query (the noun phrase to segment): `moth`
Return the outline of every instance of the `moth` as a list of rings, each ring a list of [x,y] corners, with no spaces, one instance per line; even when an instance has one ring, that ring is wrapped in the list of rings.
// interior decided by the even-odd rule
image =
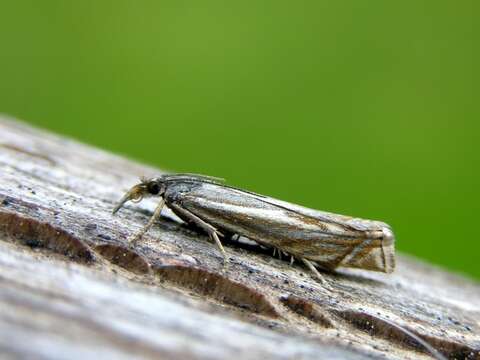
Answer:
[[[395,266],[394,246],[395,238],[390,226],[383,222],[350,217],[311,209],[223,184],[221,179],[196,174],[167,174],[156,178],[144,179],[128,191],[113,210],[114,215],[127,201],[140,201],[147,196],[156,196],[161,199],[146,226],[131,240],[135,243],[146,233],[159,217],[164,206],[170,208],[179,218],[200,228],[214,241],[222,253],[226,264],[226,253],[219,238],[226,234],[234,234],[245,237],[279,252],[301,261],[322,281],[322,277],[316,268],[332,271],[339,267],[349,267],[389,273],[393,271]]]

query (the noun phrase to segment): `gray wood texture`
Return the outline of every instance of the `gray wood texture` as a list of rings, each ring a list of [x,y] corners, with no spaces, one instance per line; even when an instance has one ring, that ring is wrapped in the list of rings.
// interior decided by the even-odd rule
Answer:
[[[162,171],[35,128],[0,116],[0,357],[8,359],[160,359],[427,359],[432,357],[414,338],[404,333],[403,328],[423,339],[450,359],[480,359],[480,284],[404,255],[397,256],[397,270],[390,275],[357,270],[342,270],[335,274],[324,275],[332,290],[326,291],[302,265],[275,258],[258,246],[242,242],[229,241],[224,244],[230,260],[228,269],[222,270],[222,256],[206,236],[187,226],[168,211],[133,250],[127,246],[127,238],[146,223],[155,206],[154,198],[137,205],[130,203],[115,216],[110,213],[116,201],[142,176],[159,175]]]

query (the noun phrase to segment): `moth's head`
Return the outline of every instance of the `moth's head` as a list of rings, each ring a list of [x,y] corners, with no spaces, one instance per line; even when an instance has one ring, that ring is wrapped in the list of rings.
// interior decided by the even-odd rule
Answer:
[[[122,198],[112,211],[114,215],[125,203],[129,201],[136,202],[140,202],[144,197],[149,196],[162,196],[165,191],[165,185],[161,178],[142,178],[140,183],[132,187]]]

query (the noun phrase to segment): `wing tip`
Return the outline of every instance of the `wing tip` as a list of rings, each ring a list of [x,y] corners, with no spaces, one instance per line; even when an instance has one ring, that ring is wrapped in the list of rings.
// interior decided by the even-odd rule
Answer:
[[[360,251],[352,252],[348,256],[344,258],[340,265],[343,266],[356,268],[373,271],[388,273],[392,273],[395,268],[395,245],[394,247],[395,240],[393,234],[389,228],[384,228],[384,235],[381,239],[377,239],[374,243],[370,243],[370,246],[364,246],[360,245]]]
[[[395,269],[396,264],[395,257],[395,251],[393,243],[392,244],[386,245],[382,245],[383,259],[383,263],[384,265],[382,271],[386,273],[392,273]]]

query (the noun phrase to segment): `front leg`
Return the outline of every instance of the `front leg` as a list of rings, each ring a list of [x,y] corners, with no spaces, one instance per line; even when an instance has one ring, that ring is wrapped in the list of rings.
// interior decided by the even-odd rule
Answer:
[[[161,213],[162,210],[165,204],[165,202],[163,198],[161,198],[153,214],[146,225],[135,235],[130,239],[128,241],[131,247],[134,247],[146,232],[152,227],[156,220],[160,217]]]
[[[209,224],[188,210],[182,207],[176,203],[169,203],[168,205],[174,212],[179,214],[183,218],[187,219],[206,232],[212,240],[214,240],[217,246],[222,253],[224,260],[224,265],[228,263],[227,255],[219,238],[218,234],[222,235],[215,227]]]

